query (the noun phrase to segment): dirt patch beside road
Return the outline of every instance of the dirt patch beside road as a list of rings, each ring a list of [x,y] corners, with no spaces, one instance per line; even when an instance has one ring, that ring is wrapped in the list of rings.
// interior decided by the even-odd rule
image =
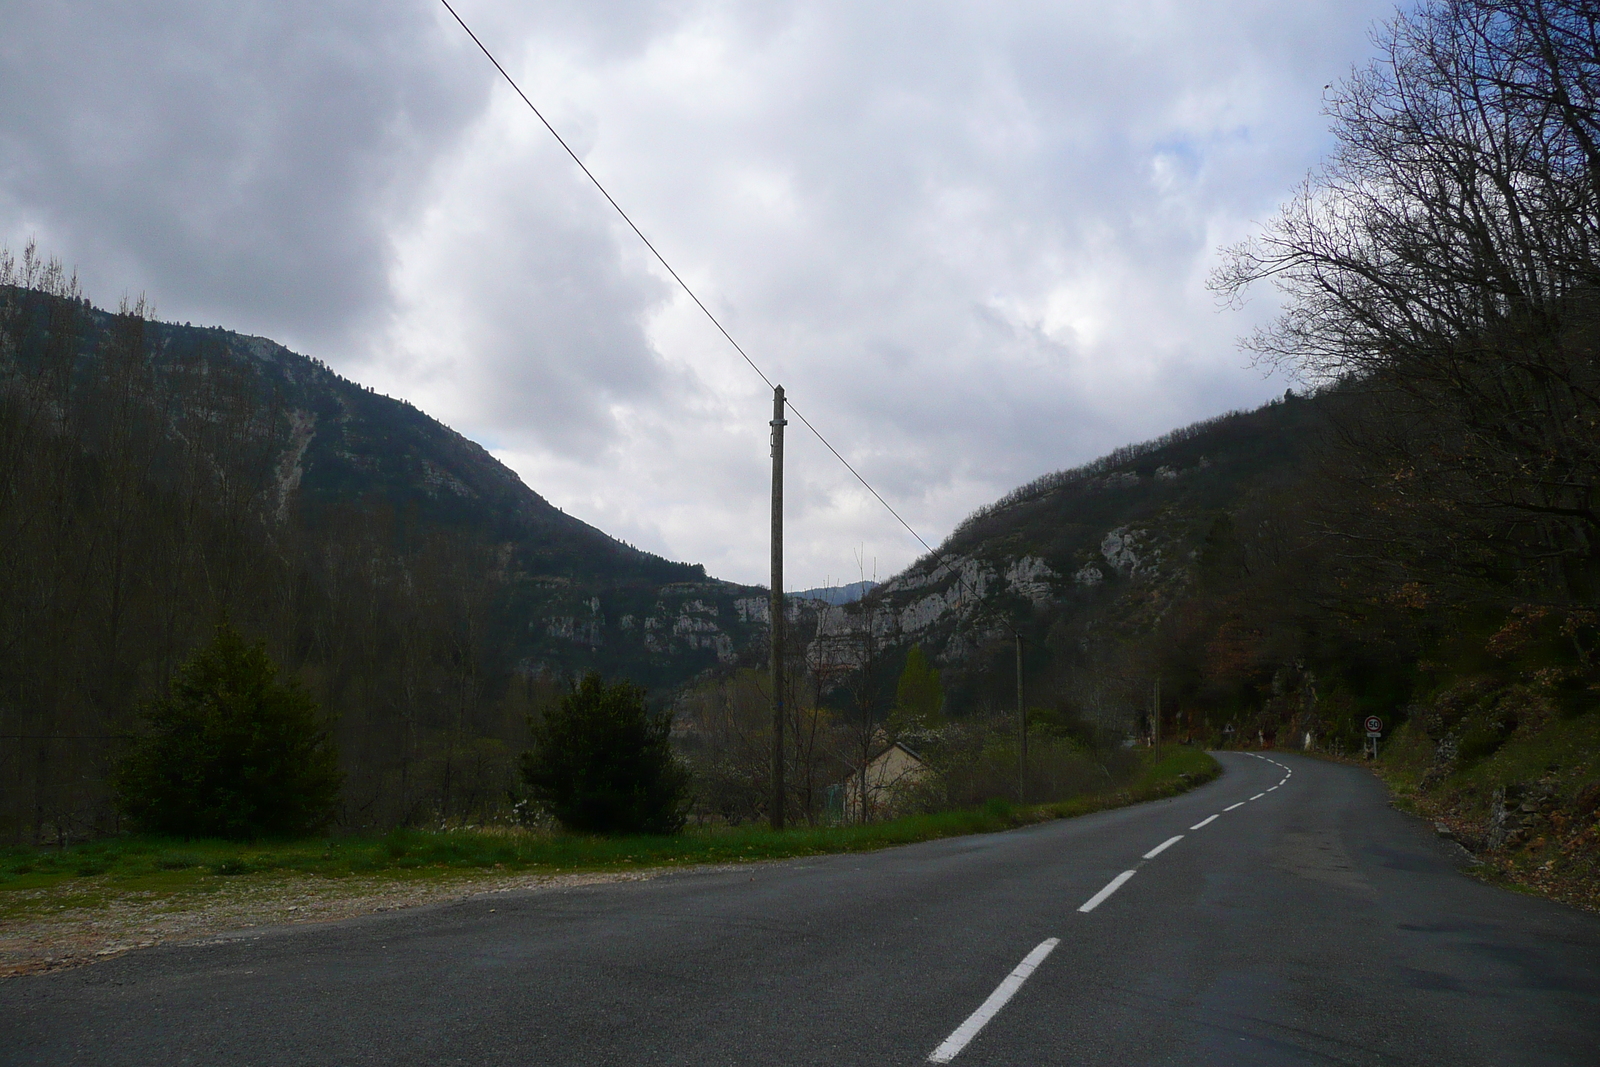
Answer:
[[[670,869],[543,875],[521,873],[407,880],[391,877],[347,878],[283,875],[228,879],[206,893],[173,894],[115,889],[109,886],[82,886],[90,903],[64,902],[54,911],[0,924],[0,979],[85,964],[158,944],[195,942],[270,926],[337,921],[362,915],[515,890],[555,890],[602,883],[650,879]],[[41,899],[55,894],[53,890],[38,890]]]

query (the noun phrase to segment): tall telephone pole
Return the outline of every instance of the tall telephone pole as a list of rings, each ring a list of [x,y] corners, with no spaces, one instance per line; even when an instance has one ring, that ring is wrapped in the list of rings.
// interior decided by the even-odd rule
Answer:
[[[1016,674],[1017,708],[1019,739],[1019,804],[1026,804],[1027,745],[1028,735],[1023,690],[1023,642],[1020,632],[1014,632],[1016,655]]]
[[[785,418],[785,396],[783,386],[774,387],[773,417],[770,423],[772,467],[771,500],[771,549],[770,622],[770,685],[773,720],[772,787],[770,825],[773,830],[783,829],[786,794],[784,780],[784,741],[783,654],[784,618],[782,586],[783,450]]]

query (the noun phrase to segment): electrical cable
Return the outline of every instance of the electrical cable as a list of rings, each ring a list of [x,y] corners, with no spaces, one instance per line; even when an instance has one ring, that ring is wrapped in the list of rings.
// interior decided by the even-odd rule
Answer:
[[[441,0],[442,4],[506,81],[567,153],[606,200],[728,342],[769,388],[775,388],[774,383],[706,306],[588,168],[455,9],[448,0]],[[787,407],[868,491],[911,535],[929,553],[934,549],[875,489],[792,402],[788,400]]]
[[[445,8],[611,206],[727,341],[769,388],[776,388],[773,382],[694,292],[536,106],[448,0],[440,0]],[[793,402],[786,398],[787,407],[802,423],[929,554],[935,550],[867,480],[811,422]],[[977,595],[958,570],[955,575],[958,585]],[[1002,617],[1001,622],[1015,636],[1020,636],[1015,627]]]

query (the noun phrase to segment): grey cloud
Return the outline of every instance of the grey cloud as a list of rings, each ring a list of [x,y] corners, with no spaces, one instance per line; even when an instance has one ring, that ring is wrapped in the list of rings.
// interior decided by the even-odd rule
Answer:
[[[541,448],[579,458],[603,452],[616,435],[609,408],[620,401],[669,405],[678,385],[662,366],[645,333],[645,316],[669,294],[666,285],[619,251],[619,235],[590,190],[570,181],[562,169],[551,168],[542,175],[513,172],[463,177],[464,189],[447,197],[440,224],[422,233],[427,249],[408,284],[414,301],[407,319],[428,318],[446,333],[426,332],[420,342],[406,339],[404,324],[396,340],[377,344],[369,370],[380,375],[398,346],[431,372],[452,379],[472,422],[504,446]],[[454,306],[434,306],[437,294],[450,294]]]
[[[435,154],[448,145],[491,83],[439,26],[435,8],[422,0],[396,4],[284,0],[262,5],[168,1],[157,3],[10,4],[0,54],[0,97],[8,101],[0,122],[12,229],[28,223],[42,230],[52,251],[80,262],[102,301],[128,286],[149,289],[161,307],[306,342],[343,335],[386,300],[389,221],[409,208]]]
[[[1217,243],[1268,212],[1325,144],[1319,89],[1366,53],[1366,25],[1389,10],[1386,0],[935,3],[467,2],[460,9],[743,344],[926,535],[935,540],[969,509],[1021,482],[1122,443],[1282,391],[1242,365],[1232,343],[1251,317],[1220,317],[1198,285]],[[24,12],[0,40],[0,98],[19,101],[0,118],[0,231],[31,224],[109,285],[150,288],[164,310],[326,345],[321,352],[504,451],[539,491],[618,535],[733,578],[760,579],[766,429],[759,383],[682,299],[451,23],[424,0],[397,5],[162,5],[133,14],[116,5]],[[811,583],[853,574],[856,547],[892,570],[920,552],[796,426],[791,572]]]

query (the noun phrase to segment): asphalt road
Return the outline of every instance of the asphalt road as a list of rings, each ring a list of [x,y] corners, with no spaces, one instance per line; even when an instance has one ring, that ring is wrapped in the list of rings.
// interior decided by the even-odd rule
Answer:
[[[1389,809],[1381,785],[1360,770],[1271,753],[1223,755],[1224,778],[1180,798],[1001,834],[940,841],[867,855],[821,858],[553,892],[514,893],[334,924],[273,929],[222,944],[148,949],[90,967],[0,982],[0,1064],[70,1064],[919,1064],[936,1053],[957,1064],[1388,1064],[1471,1065],[1600,1064],[1600,919],[1574,909],[1486,887],[1457,870],[1462,858],[1418,821]],[[1102,889],[1133,870],[1108,897]]]

